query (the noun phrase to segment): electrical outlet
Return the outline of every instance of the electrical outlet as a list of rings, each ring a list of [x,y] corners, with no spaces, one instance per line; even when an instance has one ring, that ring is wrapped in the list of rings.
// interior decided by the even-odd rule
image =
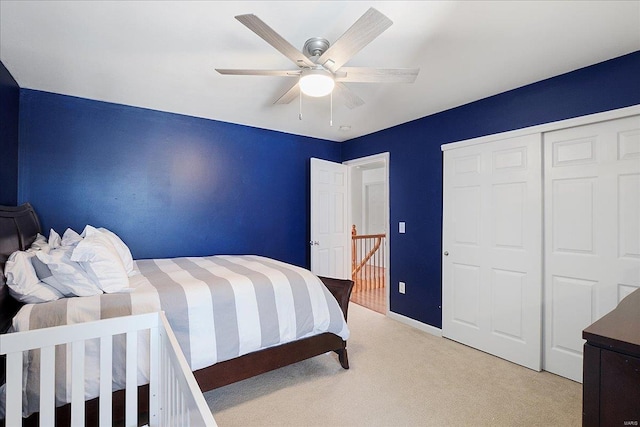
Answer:
[[[404,294],[405,294],[405,282],[401,282],[403,281],[399,282],[399,293]]]

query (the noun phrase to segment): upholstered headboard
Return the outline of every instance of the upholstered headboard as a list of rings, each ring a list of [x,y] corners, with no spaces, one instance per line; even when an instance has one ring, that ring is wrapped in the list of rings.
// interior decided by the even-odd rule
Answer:
[[[9,295],[4,276],[4,266],[7,259],[13,252],[26,249],[32,244],[36,237],[41,231],[41,227],[38,219],[32,207],[28,202],[20,206],[14,207],[0,206],[0,333],[5,333],[11,323],[11,320],[21,305]]]

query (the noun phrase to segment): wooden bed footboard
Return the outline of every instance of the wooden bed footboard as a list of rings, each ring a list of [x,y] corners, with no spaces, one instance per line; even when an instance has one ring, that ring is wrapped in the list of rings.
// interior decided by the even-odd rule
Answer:
[[[319,277],[328,289],[335,297],[343,312],[345,320],[349,319],[348,318],[348,306],[352,290],[354,285],[354,281],[348,280],[338,279],[319,276]]]

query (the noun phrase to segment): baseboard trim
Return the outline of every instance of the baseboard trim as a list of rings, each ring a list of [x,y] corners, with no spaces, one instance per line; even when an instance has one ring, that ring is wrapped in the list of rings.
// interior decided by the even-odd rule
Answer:
[[[408,325],[415,328],[433,335],[440,337],[442,337],[442,331],[441,329],[418,321],[391,311],[388,311],[387,316],[392,319]]]

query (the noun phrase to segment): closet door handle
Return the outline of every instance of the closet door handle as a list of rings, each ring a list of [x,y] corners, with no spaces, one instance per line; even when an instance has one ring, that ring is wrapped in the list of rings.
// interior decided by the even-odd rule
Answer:
[[[444,253],[444,256],[448,256],[449,254],[448,250],[447,252],[446,250]]]

